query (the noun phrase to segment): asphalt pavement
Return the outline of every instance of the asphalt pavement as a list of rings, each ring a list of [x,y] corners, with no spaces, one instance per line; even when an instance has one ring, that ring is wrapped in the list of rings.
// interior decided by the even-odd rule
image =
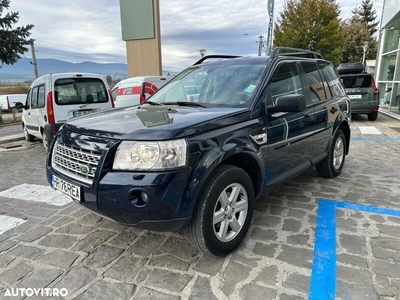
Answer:
[[[19,123],[14,125],[0,126],[0,138],[3,137],[11,136],[19,134],[23,134],[23,130],[21,124]]]
[[[253,221],[245,241],[234,253],[222,258],[205,256],[190,246],[180,233],[160,233],[119,225],[95,215],[49,187],[45,173],[46,156],[40,142],[32,143],[21,141],[23,147],[0,152],[0,299],[9,298],[7,293],[16,288],[48,288],[52,292],[65,288],[67,295],[47,297],[53,299],[233,299],[298,300],[302,299],[319,300],[400,300],[400,121],[380,114],[377,121],[371,122],[364,116],[356,116],[351,123],[352,135],[350,149],[341,175],[333,179],[322,179],[313,168],[257,202]],[[25,297],[12,297],[19,300]]]

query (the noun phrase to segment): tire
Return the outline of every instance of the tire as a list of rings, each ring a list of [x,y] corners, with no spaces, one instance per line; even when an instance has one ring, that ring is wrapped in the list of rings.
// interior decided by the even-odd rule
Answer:
[[[344,133],[341,129],[337,129],[337,130],[333,138],[329,149],[328,156],[317,165],[316,166],[317,171],[322,177],[331,178],[337,177],[341,173],[344,163],[345,159],[346,145],[346,141]]]
[[[42,134],[42,140],[44,149],[47,154],[49,151],[49,145],[48,140],[45,134],[44,135],[44,131]]]
[[[241,243],[246,235],[251,223],[254,206],[254,190],[252,182],[248,174],[243,170],[237,167],[230,165],[220,165],[211,176],[199,197],[197,205],[191,222],[184,232],[187,239],[195,248],[209,255],[218,256],[226,255],[236,249]]]
[[[370,121],[374,121],[376,120],[378,116],[378,112],[372,112],[374,113],[369,113],[368,116],[368,120]]]
[[[17,107],[13,107],[15,108],[12,108],[11,112],[13,113],[11,114],[15,114],[19,112],[18,108]]]
[[[33,142],[35,139],[36,138],[32,135],[28,133],[26,126],[23,126],[23,128],[25,139],[29,142]]]

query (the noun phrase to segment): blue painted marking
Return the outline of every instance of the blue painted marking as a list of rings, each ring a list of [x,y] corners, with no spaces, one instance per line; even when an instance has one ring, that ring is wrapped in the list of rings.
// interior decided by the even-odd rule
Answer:
[[[400,211],[372,206],[356,204],[347,202],[339,202],[322,199],[319,199],[318,206],[316,231],[315,236],[313,263],[310,282],[309,296],[308,300],[330,300],[335,298],[336,284],[336,208],[340,208],[366,212],[376,214],[400,217]]]
[[[398,137],[394,138],[396,137],[351,137],[350,139],[353,141],[364,141],[362,140],[371,141],[400,141],[400,138]]]

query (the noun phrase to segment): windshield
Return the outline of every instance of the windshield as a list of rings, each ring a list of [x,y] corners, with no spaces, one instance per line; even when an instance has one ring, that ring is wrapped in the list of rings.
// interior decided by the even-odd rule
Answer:
[[[62,79],[57,79],[54,84],[55,98],[56,103],[59,105],[86,104],[107,102],[108,100],[107,91],[106,87],[101,79],[95,78],[64,78]]]
[[[152,102],[164,104],[174,104],[184,102],[194,102],[206,106],[249,106],[249,100],[254,93],[258,85],[266,66],[265,64],[239,64],[228,61],[213,63],[190,67],[178,75],[150,98]]]

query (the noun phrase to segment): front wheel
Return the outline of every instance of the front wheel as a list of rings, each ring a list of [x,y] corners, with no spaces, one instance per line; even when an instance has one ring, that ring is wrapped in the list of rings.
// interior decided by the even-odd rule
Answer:
[[[323,177],[332,178],[336,177],[340,174],[344,164],[345,159],[346,147],[346,141],[344,133],[341,129],[337,129],[337,130],[332,140],[327,157],[319,163],[316,167],[317,172]]]
[[[28,130],[27,130],[26,126],[23,127],[24,135],[25,139],[29,142],[32,142],[36,139],[35,138],[33,135],[29,134]]]
[[[194,247],[207,254],[217,256],[225,255],[236,249],[241,243],[246,235],[251,223],[254,206],[254,190],[252,182],[248,174],[243,170],[237,167],[230,165],[220,165],[211,177],[200,196],[190,225],[186,228],[184,232],[187,239]]]

